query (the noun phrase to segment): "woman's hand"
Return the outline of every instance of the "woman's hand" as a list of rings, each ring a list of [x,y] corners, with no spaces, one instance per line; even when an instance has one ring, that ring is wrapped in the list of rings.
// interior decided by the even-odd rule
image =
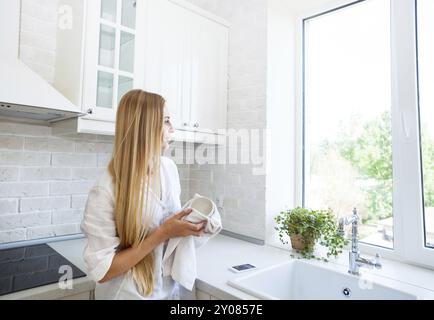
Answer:
[[[147,255],[159,245],[170,238],[192,236],[190,235],[199,236],[203,234],[207,221],[202,221],[201,223],[195,224],[183,220],[181,219],[189,215],[193,211],[190,209],[185,209],[168,219],[154,232],[149,235],[139,246],[126,249],[121,251],[116,254],[109,270],[104,277],[98,283],[103,283],[112,279],[128,271],[143,259]]]
[[[165,221],[159,228],[161,233],[162,233],[165,240],[178,237],[185,237],[193,235],[194,236],[201,236],[206,226],[206,221],[203,221],[197,224],[192,223],[182,220],[185,217],[192,213],[192,209],[186,209],[181,211]]]

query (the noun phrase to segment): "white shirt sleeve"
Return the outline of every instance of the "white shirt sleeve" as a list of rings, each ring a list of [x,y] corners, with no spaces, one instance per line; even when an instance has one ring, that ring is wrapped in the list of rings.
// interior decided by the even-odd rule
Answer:
[[[114,200],[108,190],[100,186],[95,186],[90,192],[87,201],[83,219],[81,225],[81,229],[87,238],[88,242],[84,250],[84,260],[91,275],[96,281],[102,280],[110,268],[117,249],[120,243],[116,230],[114,210]]]

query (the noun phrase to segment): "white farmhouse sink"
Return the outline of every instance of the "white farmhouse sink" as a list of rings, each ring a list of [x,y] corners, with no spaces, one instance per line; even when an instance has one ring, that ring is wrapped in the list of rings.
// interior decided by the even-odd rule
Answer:
[[[251,274],[229,281],[228,284],[234,287],[260,299],[299,300],[410,300],[418,299],[416,295],[402,291],[403,285],[398,282],[396,286],[392,287],[379,284],[377,280],[358,277],[348,274],[343,266],[334,265],[330,263],[324,265],[297,260],[290,261],[267,269],[257,271]],[[384,280],[390,283],[390,280]]]

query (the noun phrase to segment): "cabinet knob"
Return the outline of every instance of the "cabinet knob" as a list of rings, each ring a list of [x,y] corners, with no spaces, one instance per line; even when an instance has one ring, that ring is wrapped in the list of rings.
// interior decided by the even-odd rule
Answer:
[[[87,115],[88,113],[89,115],[93,114],[93,108],[89,108],[87,111]]]
[[[194,126],[194,128],[199,128],[199,123],[195,123]]]
[[[188,126],[188,123],[184,122],[186,123],[183,123],[183,126],[186,127]]]

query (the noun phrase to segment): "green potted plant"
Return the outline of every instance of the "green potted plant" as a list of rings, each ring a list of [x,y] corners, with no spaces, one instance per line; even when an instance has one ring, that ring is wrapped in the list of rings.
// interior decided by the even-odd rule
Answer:
[[[287,235],[291,239],[292,248],[302,255],[303,258],[316,258],[313,253],[317,242],[328,249],[327,258],[333,256],[335,257],[341,253],[343,248],[347,244],[347,240],[338,232],[338,224],[331,209],[325,210],[311,210],[298,207],[294,209],[281,212],[275,219],[278,227],[274,228],[278,231],[280,241],[285,245],[289,242],[285,240]]]

